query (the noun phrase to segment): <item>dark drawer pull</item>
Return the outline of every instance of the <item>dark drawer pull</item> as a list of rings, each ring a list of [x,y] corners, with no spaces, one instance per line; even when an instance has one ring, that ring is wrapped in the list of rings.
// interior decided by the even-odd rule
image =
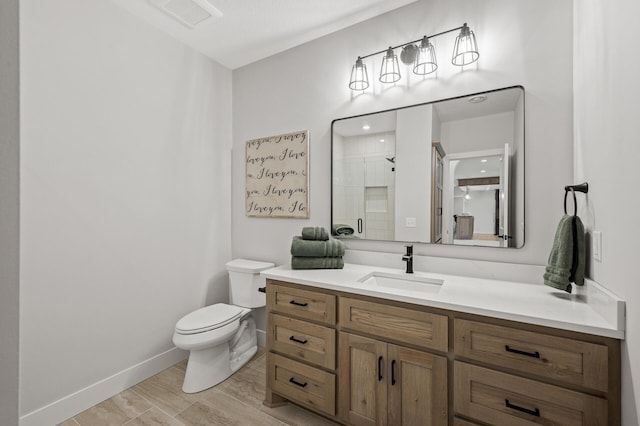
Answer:
[[[293,336],[290,336],[289,340],[292,341],[297,342],[295,343],[306,344],[308,341],[306,339],[302,340],[298,339]]]
[[[540,359],[540,353],[536,351],[536,352],[533,353],[520,350],[511,348],[510,349],[509,345],[505,345],[505,349],[507,352],[511,352],[517,354],[531,357]]]
[[[303,383],[301,383],[297,381],[292,377],[289,380],[289,382],[303,388],[307,386],[307,382]]]
[[[307,302],[302,303],[294,301],[296,300],[292,300],[291,299],[290,304],[303,307],[309,306]]]
[[[505,403],[506,407],[512,409],[531,415],[538,417],[540,417],[540,411],[537,407],[533,410],[532,410],[515,405],[510,403],[509,399],[505,399]]]
[[[395,368],[396,360],[392,360],[391,367],[391,371],[392,377],[391,384],[394,385],[395,385],[396,381],[395,376]]]
[[[383,379],[382,372],[382,365],[383,357],[381,356],[379,356],[378,361],[378,381],[380,381]]]

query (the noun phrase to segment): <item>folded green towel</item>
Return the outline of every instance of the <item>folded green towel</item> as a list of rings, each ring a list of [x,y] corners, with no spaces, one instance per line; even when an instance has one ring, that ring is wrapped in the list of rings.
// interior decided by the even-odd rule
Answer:
[[[571,281],[580,286],[584,284],[585,260],[585,242],[584,227],[579,217],[564,215],[561,219],[556,232],[553,245],[544,275],[544,283],[549,286],[572,293]]]
[[[351,226],[344,224],[333,224],[332,229],[332,235],[340,236],[345,235],[350,235],[354,234],[354,230]]]
[[[350,234],[342,234],[340,235],[334,235],[333,237],[337,239],[343,240],[350,239],[359,239],[360,237]]]
[[[299,257],[334,257],[343,256],[345,252],[344,243],[338,240],[333,239],[325,241],[305,240],[298,236],[292,238],[291,251],[291,255]]]
[[[305,240],[318,240],[325,241],[329,239],[328,231],[323,227],[303,227],[302,232],[302,238]]]
[[[292,269],[341,269],[345,266],[342,257],[301,257],[293,256],[291,260],[291,265]]]

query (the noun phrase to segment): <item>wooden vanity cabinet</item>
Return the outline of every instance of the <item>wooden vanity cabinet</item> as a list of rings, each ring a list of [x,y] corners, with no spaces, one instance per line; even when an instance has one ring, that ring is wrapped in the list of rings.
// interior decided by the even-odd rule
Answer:
[[[380,337],[384,340],[444,352],[448,351],[448,316],[422,311],[418,309],[395,306],[382,302],[375,302],[346,297],[340,297],[339,310],[339,320],[341,329]]]
[[[267,384],[265,405],[273,406],[292,401],[346,425],[387,425],[520,426],[537,424],[571,426],[620,425],[620,341],[616,339],[351,294],[277,281],[269,279],[267,285]]]
[[[342,420],[349,424],[361,426],[376,425],[447,425],[447,359],[443,357],[420,351],[345,332],[341,332],[339,346],[340,365],[339,390],[339,411]]]
[[[323,292],[298,288],[272,280],[267,280],[267,388],[265,404],[271,407],[280,405],[290,400],[325,415],[336,416],[336,296]]]
[[[448,317],[414,309],[348,297],[339,297],[339,340],[339,413],[344,422],[355,425],[447,425],[447,359],[422,350],[417,350],[403,345],[447,352],[448,344]],[[357,332],[370,337],[361,336]]]
[[[538,424],[571,426],[620,425],[620,353],[618,340],[585,334],[496,321],[454,318],[454,377],[453,402],[455,414],[483,424],[502,425],[533,425]]]

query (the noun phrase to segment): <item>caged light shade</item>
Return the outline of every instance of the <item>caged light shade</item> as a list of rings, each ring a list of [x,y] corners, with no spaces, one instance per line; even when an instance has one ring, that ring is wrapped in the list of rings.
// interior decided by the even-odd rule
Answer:
[[[465,23],[456,39],[452,57],[452,64],[458,66],[462,66],[470,64],[478,60],[479,54],[476,40],[474,32],[470,30],[466,23]]]
[[[433,45],[426,36],[422,40],[416,56],[415,64],[413,70],[414,74],[420,75],[424,75],[429,74],[435,71],[438,67],[436,58],[435,54],[435,50]]]
[[[359,56],[355,64],[352,68],[349,86],[350,90],[365,90],[369,87],[369,83],[367,70],[365,64],[363,64],[362,60]]]
[[[401,78],[397,56],[390,46],[383,59],[381,69],[379,80],[383,83],[393,83],[397,81]]]

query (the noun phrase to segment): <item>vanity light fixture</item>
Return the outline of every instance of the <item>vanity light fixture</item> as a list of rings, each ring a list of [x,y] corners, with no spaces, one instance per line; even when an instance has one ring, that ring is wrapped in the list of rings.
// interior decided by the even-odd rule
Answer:
[[[474,62],[479,58],[479,54],[476,40],[474,32],[470,30],[466,23],[465,23],[461,29],[460,34],[457,36],[452,57],[452,63],[458,66],[462,66],[470,64]]]
[[[437,67],[438,67],[437,62],[435,55],[435,49],[433,45],[430,41],[428,37],[424,36],[421,42],[420,47],[418,50],[414,68],[413,67],[413,72],[418,75],[426,75],[436,71]]]
[[[401,78],[397,56],[394,52],[393,48],[389,47],[384,58],[383,58],[379,80],[383,83],[393,83],[397,81]]]
[[[370,129],[370,125],[365,123],[364,125],[363,123],[362,130],[368,130]]]
[[[365,90],[369,87],[369,83],[367,70],[365,64],[363,64],[362,59],[359,57],[356,62],[352,69],[350,81],[349,88],[353,90]]]
[[[383,83],[396,83],[401,77],[398,59],[394,49],[402,48],[401,59],[406,65],[413,64],[412,72],[417,75],[427,75],[437,70],[438,66],[435,53],[435,48],[431,42],[433,38],[456,31],[460,31],[456,39],[452,56],[452,64],[458,66],[468,65],[478,60],[479,54],[474,32],[472,32],[465,22],[462,26],[428,36],[424,36],[420,39],[412,41],[363,56],[359,56],[352,68],[349,89],[356,91],[365,91],[369,86],[368,74],[363,59],[384,53],[379,79]],[[419,42],[419,46],[415,44]]]

